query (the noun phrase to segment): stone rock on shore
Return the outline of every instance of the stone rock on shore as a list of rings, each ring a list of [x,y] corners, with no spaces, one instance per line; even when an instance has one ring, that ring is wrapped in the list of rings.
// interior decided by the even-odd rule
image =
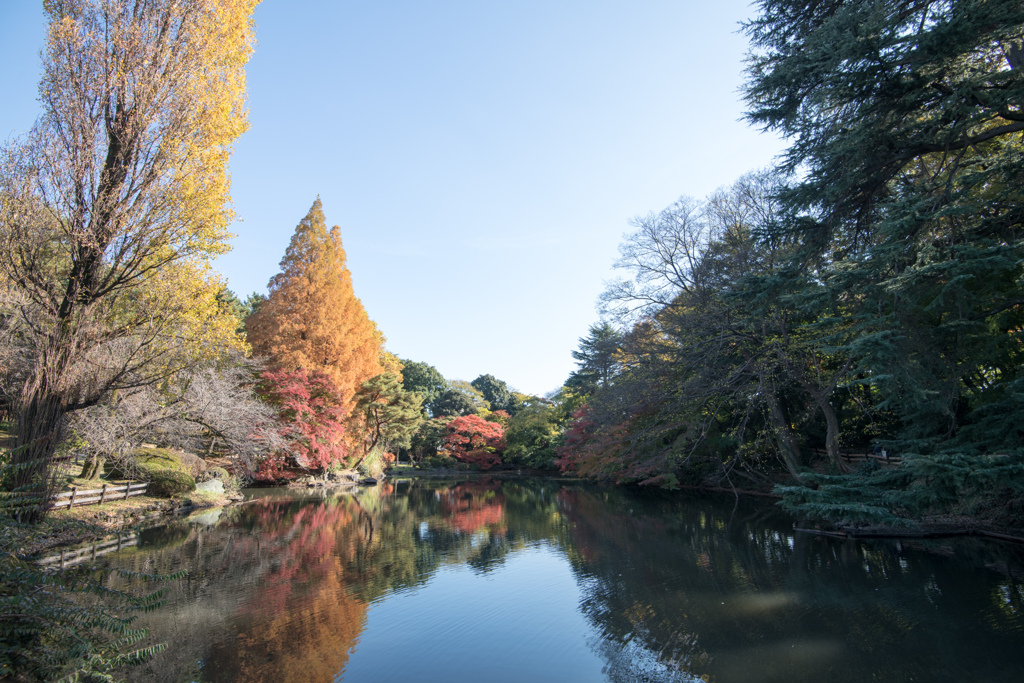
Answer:
[[[223,482],[217,479],[213,479],[196,484],[195,490],[198,492],[207,492],[220,495],[224,494],[225,490]]]

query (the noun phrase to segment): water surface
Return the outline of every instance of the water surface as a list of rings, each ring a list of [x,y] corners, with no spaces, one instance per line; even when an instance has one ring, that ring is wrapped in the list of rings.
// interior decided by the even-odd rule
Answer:
[[[748,501],[607,489],[548,480],[478,481],[398,482],[360,491],[359,495],[258,493],[249,504],[142,532],[138,546],[106,557],[105,564],[152,573],[188,569],[188,578],[171,585],[168,605],[139,622],[171,647],[133,676],[138,680],[177,681],[744,681],[1019,681],[1024,670],[1024,552],[1020,547],[975,539],[926,542],[848,541],[792,533],[792,521],[771,507]]]

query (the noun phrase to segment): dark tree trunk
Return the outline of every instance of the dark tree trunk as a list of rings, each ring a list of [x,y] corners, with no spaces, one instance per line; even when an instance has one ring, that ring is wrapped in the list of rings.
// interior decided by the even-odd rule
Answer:
[[[769,418],[776,435],[776,439],[779,452],[788,471],[798,482],[803,483],[799,471],[801,464],[801,454],[798,441],[790,428],[778,398],[772,391],[765,392],[769,411]]]
[[[826,396],[814,394],[814,398],[825,416],[827,428],[826,439],[826,450],[830,460],[841,473],[848,473],[853,471],[852,467],[842,460],[839,450],[838,442],[839,420],[835,410]]]

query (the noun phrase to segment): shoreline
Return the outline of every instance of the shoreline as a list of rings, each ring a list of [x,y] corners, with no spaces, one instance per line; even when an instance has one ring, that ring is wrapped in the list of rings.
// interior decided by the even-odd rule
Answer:
[[[1024,544],[1024,530],[989,526],[979,520],[964,520],[960,523],[954,524],[948,522],[930,521],[926,518],[915,528],[898,529],[889,527],[835,527],[830,529],[818,527],[801,527],[799,522],[794,523],[793,529],[797,532],[843,539],[860,540],[875,540],[930,539],[972,536],[1016,544]]]
[[[186,514],[198,510],[209,510],[234,506],[244,501],[240,498],[223,496],[197,500],[193,498],[170,499],[136,498],[129,501],[118,501],[122,504],[113,509],[100,505],[76,508],[71,511],[52,511],[41,525],[17,527],[21,532],[17,547],[12,553],[25,561],[34,561],[44,554],[99,542],[133,531],[162,519]]]
[[[199,510],[211,510],[245,504],[249,501],[239,494],[231,496],[190,496],[168,499],[141,497],[102,506],[92,506],[52,512],[42,529],[35,529],[26,534],[15,553],[21,559],[36,560],[45,554],[103,542],[150,525],[158,520],[180,516]],[[997,541],[1024,545],[1024,530],[997,527],[975,518],[945,519],[923,518],[915,526],[902,529],[891,527],[844,527],[798,520],[792,525],[795,532],[841,539],[868,540],[934,539],[972,536]],[[556,472],[504,470],[489,472],[450,470],[445,469],[421,470],[403,468],[397,472],[390,472],[373,484],[350,481],[319,481],[315,484],[288,484],[255,488],[300,491],[329,489],[353,492],[365,486],[375,486],[389,480],[466,478],[489,477],[501,479],[532,478],[540,477],[579,481],[577,477],[566,477]],[[679,490],[694,493],[722,494],[779,499],[777,495],[765,492],[717,487],[680,486]]]

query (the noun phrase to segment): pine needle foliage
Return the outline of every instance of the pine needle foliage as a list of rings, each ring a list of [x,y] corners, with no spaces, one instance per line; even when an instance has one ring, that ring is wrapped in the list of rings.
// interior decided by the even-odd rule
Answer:
[[[1024,5],[1013,0],[967,0],[928,2],[909,0],[761,0],[759,15],[745,26],[752,42],[746,90],[749,120],[790,139],[782,168],[798,173],[798,180],[780,192],[787,218],[771,227],[765,237],[791,240],[796,249],[792,263],[837,295],[848,333],[835,341],[860,385],[869,388],[872,408],[895,419],[885,445],[903,458],[899,471],[812,478],[813,490],[784,487],[788,507],[824,519],[888,523],[907,515],[956,511],[995,490],[1020,491],[1024,486],[1024,406],[1021,335],[1024,331],[1024,183]]]

